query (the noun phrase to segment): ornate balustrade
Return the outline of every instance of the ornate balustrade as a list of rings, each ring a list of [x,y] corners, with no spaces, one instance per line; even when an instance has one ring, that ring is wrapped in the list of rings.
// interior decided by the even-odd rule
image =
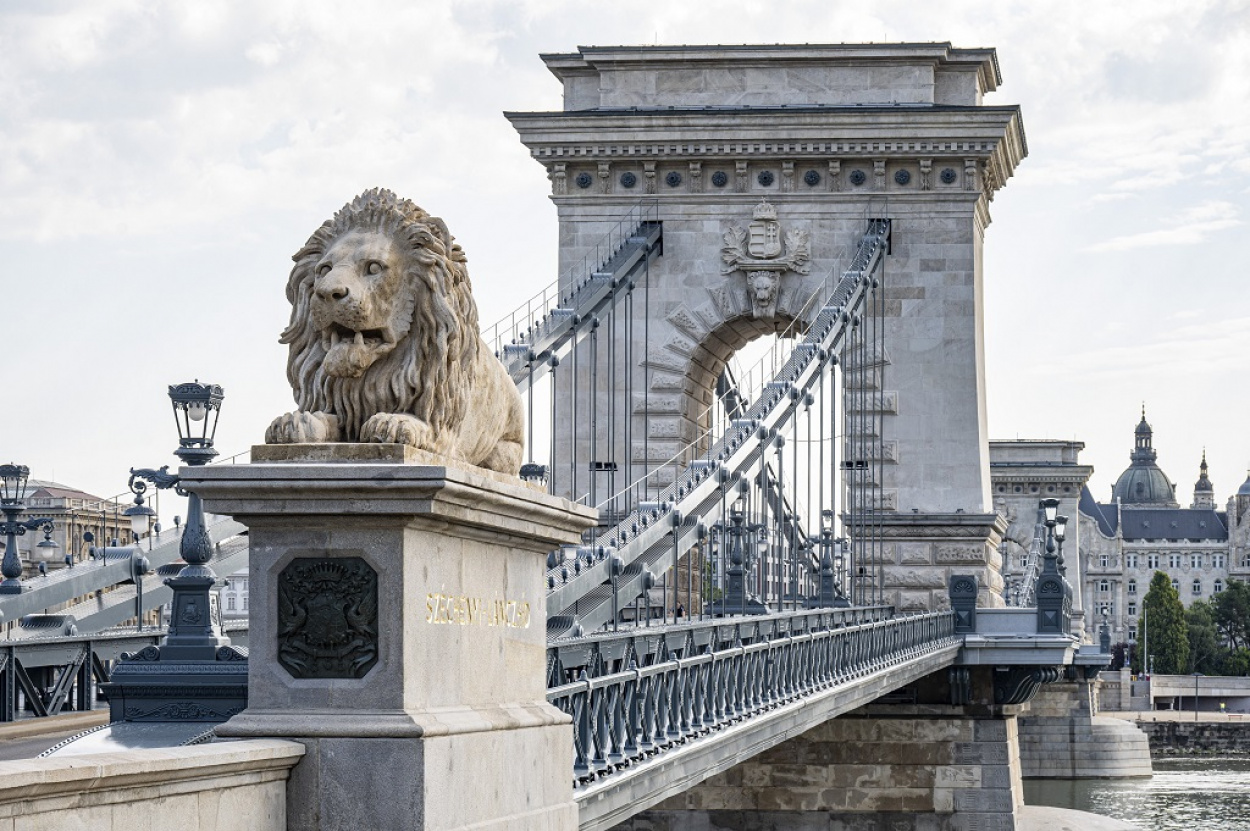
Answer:
[[[709,642],[700,652],[640,666],[633,659],[627,669],[593,677],[584,670],[580,679],[549,688],[548,701],[573,717],[575,752],[573,779],[578,786],[595,782],[672,748],[703,738],[755,715],[833,687],[852,684],[873,673],[951,646],[956,640],[953,612],[934,612],[796,632],[789,627],[773,627],[774,637],[725,646]],[[786,617],[810,619],[811,613],[797,613]]]

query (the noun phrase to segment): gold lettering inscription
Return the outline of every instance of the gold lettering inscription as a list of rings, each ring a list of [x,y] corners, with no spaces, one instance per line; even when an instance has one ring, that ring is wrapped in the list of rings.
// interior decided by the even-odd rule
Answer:
[[[440,625],[447,624],[476,626],[501,626],[509,628],[528,629],[531,621],[530,604],[524,601],[501,599],[486,600],[476,597],[447,595],[440,593],[428,593],[426,603],[426,623]]]

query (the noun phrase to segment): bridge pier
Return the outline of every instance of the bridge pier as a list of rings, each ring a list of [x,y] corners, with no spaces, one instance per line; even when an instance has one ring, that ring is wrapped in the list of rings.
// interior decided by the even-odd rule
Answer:
[[[822,724],[720,774],[616,827],[622,831],[711,831],[715,829],[836,829],[843,831],[1013,831],[1023,800],[1017,725],[1018,705],[995,705],[995,670],[976,666],[963,675],[959,668],[938,672],[901,691]],[[949,701],[971,693],[971,704],[953,705]],[[952,692],[952,679],[960,689]]]
[[[545,557],[551,549],[574,542],[595,520],[593,511],[530,489],[515,479],[479,469],[445,466],[432,456],[397,445],[286,445],[253,448],[253,465],[202,467],[183,480],[214,512],[232,515],[249,527],[252,599],[248,708],[216,731],[222,736],[291,738],[308,750],[292,773],[287,791],[287,828],[303,831],[474,829],[575,829],[579,818],[569,783],[573,751],[571,720],[545,701]]]

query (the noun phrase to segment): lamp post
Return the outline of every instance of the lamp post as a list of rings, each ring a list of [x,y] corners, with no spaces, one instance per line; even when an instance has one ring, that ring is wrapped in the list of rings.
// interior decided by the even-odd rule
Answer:
[[[56,541],[52,539],[53,526],[50,522],[42,526],[42,530],[44,534],[44,539],[35,545],[41,561],[41,565],[48,562],[53,562],[57,557],[57,552],[61,547]],[[70,565],[72,560],[68,557],[65,565]]]
[[[136,653],[123,653],[110,678],[102,687],[109,701],[113,722],[156,722],[181,725],[188,735],[199,728],[196,723],[222,722],[247,705],[247,650],[233,647],[221,631],[212,591],[218,579],[208,564],[214,554],[200,497],[181,488],[180,477],[164,468],[131,470],[130,489],[136,495],[135,506],[126,512],[136,537],[148,532],[154,513],[145,507],[143,495],[149,484],[160,490],[172,488],[189,498],[185,530],[180,541],[180,554],[185,564],[176,575],[163,581],[174,591],[167,633],[159,645],[147,647]],[[169,387],[169,394],[181,442],[175,454],[187,466],[202,466],[218,455],[212,445],[223,394],[220,386],[195,382]],[[139,592],[148,564],[137,545],[131,555],[131,573]],[[142,626],[141,601],[138,625]]]
[[[618,585],[620,576],[624,570],[624,559],[614,552],[608,556],[608,569],[611,582],[612,596],[612,630],[615,632],[619,630]]]
[[[1053,532],[1055,540],[1057,544],[1056,560],[1058,569],[1060,574],[1066,576],[1066,566],[1063,554],[1063,545],[1066,535],[1066,528],[1068,521],[1068,517],[1063,515],[1057,515],[1053,525]]]
[[[20,594],[24,588],[21,579],[23,568],[16,538],[44,525],[50,537],[51,519],[39,518],[24,520],[18,518],[27,510],[24,502],[29,476],[29,468],[24,465],[8,464],[0,465],[0,510],[5,514],[5,521],[0,524],[0,531],[6,535],[6,547],[0,571],[4,578],[0,585],[0,594]]]
[[[1072,592],[1060,568],[1061,561],[1056,552],[1060,551],[1066,531],[1067,517],[1058,516],[1059,499],[1050,498],[1041,500],[1039,507],[1042,511],[1047,532],[1042,571],[1037,584],[1038,632],[1050,634],[1068,634]]]
[[[137,536],[146,533],[154,513],[144,505],[143,494],[149,482],[158,489],[174,488],[178,494],[188,497],[187,519],[180,543],[180,556],[187,563],[177,575],[164,581],[173,591],[168,635],[161,647],[162,660],[212,660],[217,649],[231,642],[222,634],[213,614],[210,593],[218,578],[208,565],[213,555],[213,547],[205,523],[203,505],[199,495],[182,490],[179,475],[168,473],[168,465],[159,469],[131,468],[130,488],[136,495],[135,506],[125,511]],[[187,466],[203,466],[218,454],[213,446],[217,422],[224,393],[220,386],[197,382],[169,386],[169,395],[180,439],[175,455]]]

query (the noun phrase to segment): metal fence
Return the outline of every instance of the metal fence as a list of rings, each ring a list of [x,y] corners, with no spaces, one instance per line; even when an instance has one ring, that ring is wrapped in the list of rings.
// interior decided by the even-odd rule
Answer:
[[[573,718],[575,753],[573,776],[575,785],[585,785],[621,771],[638,762],[781,705],[836,686],[851,684],[869,674],[951,646],[956,642],[953,614],[948,611],[906,616],[795,634],[790,632],[749,644],[740,643],[641,667],[634,662],[626,670],[591,678],[586,672],[579,680],[548,689],[548,701]]]
[[[10,722],[22,717],[54,716],[64,711],[83,711],[93,709],[96,703],[99,684],[109,682],[113,665],[124,652],[137,652],[147,646],[159,643],[167,633],[165,629],[150,629],[142,633],[110,631],[91,634],[17,640],[0,640],[0,722]],[[247,621],[225,623],[222,630],[238,643],[246,643],[248,631]]]

